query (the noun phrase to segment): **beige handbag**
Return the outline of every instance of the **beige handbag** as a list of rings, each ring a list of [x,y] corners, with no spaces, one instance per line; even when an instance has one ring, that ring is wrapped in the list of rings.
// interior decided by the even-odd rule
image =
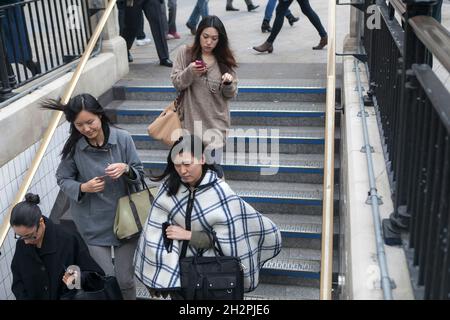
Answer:
[[[178,140],[181,135],[182,130],[180,118],[181,112],[180,103],[182,98],[184,94],[183,90],[176,99],[167,106],[163,112],[149,125],[147,129],[149,136],[153,137],[154,139],[163,141],[166,145],[172,146],[174,142]]]
[[[148,217],[154,197],[157,191],[157,187],[148,188],[143,178],[142,179],[143,190],[130,194],[128,186],[127,187],[128,195],[120,198],[117,206],[113,230],[117,238],[121,240],[124,239],[130,239],[139,236]]]

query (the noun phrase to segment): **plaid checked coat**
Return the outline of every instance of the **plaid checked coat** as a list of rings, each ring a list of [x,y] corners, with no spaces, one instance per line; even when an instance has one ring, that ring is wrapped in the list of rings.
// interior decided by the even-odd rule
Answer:
[[[214,230],[225,256],[238,256],[244,266],[244,288],[246,292],[252,291],[257,287],[259,279],[259,272],[264,263],[278,254],[281,249],[281,235],[276,225],[269,219],[265,217],[233,192],[227,183],[218,178],[214,171],[208,170],[198,187],[193,192],[182,184],[176,196],[168,196],[166,184],[162,184],[153,204],[149,217],[142,233],[134,256],[135,276],[148,287],[162,291],[180,288],[179,256],[183,241],[173,240],[173,247],[170,254],[165,248],[162,233],[162,223],[168,222],[185,228],[185,216],[189,201],[193,201],[193,207],[191,217],[191,231]],[[193,256],[196,252],[196,248],[189,246],[185,256]],[[203,256],[213,256],[214,252],[212,248],[204,252]]]

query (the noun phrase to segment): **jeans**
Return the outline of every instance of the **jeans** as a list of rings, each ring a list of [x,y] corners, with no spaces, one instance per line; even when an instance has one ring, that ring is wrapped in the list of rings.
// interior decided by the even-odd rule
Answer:
[[[192,27],[196,27],[200,19],[200,15],[203,18],[209,15],[208,4],[208,0],[197,0],[197,2],[192,12],[190,17],[187,22],[188,25]]]
[[[272,43],[274,42],[283,25],[284,21],[284,14],[294,0],[280,0],[276,9],[276,17],[273,25],[271,34],[267,40],[267,42]],[[304,15],[307,16],[310,21],[316,29],[321,37],[326,37],[327,34],[318,16],[310,6],[309,0],[297,0]]]
[[[264,20],[270,21],[272,17],[277,1],[278,0],[268,0],[268,2],[267,2],[264,16]],[[286,17],[292,15],[291,11],[288,8],[285,14]]]

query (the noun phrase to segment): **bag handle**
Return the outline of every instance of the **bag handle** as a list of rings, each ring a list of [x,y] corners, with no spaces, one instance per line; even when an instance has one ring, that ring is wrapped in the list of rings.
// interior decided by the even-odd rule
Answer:
[[[126,183],[126,189],[129,201],[129,203],[133,216],[134,219],[137,226],[138,232],[141,232],[143,229],[137,209],[135,204],[133,200],[132,199],[128,183]],[[147,190],[147,191],[149,195],[150,203],[153,203],[154,199],[153,195],[152,195],[148,186],[147,185],[143,176],[141,176],[141,181],[143,188],[143,190]]]

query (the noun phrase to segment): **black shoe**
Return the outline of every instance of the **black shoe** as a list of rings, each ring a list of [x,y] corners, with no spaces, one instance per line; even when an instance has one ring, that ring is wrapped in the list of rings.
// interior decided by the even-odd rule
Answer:
[[[260,5],[256,5],[256,6],[252,4],[251,4],[247,6],[248,12],[250,12],[258,8],[259,6]]]
[[[232,6],[226,6],[226,11],[239,11],[239,9]]]
[[[160,60],[160,65],[162,65],[168,67],[172,67],[173,65],[172,61],[169,59],[168,58]]]
[[[270,23],[268,20],[264,19],[262,23],[261,28],[262,33],[268,32],[270,33],[272,29],[271,30]]]
[[[291,14],[292,15],[286,16],[286,17],[291,27],[292,26],[293,26],[294,23],[299,21],[299,17],[296,17]]]

